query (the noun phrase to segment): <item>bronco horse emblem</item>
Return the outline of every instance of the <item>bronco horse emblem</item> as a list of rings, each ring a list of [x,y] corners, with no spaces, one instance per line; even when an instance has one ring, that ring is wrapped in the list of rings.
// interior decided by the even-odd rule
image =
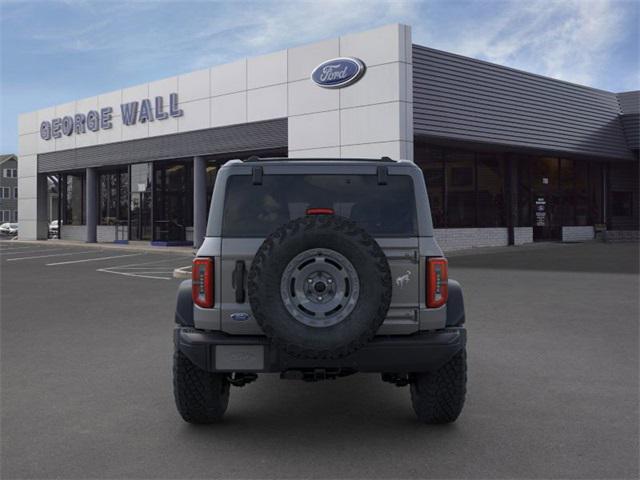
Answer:
[[[405,286],[405,285],[409,283],[411,274],[411,271],[406,271],[406,274],[398,277],[396,280],[396,285],[401,288]]]

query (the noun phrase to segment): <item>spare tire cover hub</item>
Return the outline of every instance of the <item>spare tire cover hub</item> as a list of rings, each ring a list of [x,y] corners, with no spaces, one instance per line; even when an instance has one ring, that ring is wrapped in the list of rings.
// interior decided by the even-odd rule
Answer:
[[[345,256],[333,250],[324,248],[315,248],[300,253],[292,259],[286,267],[283,273],[280,287],[282,300],[289,313],[300,322],[310,327],[326,327],[334,325],[345,319],[351,312],[357,303],[360,291],[360,283],[358,275],[352,264]]]

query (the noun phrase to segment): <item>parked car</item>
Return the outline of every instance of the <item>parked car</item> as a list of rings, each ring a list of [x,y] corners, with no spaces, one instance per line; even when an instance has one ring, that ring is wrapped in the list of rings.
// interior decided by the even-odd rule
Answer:
[[[49,225],[48,234],[49,238],[59,238],[59,221],[57,220],[52,220]]]
[[[0,234],[8,235],[13,236],[17,235],[18,231],[18,224],[16,223],[3,223],[5,224],[0,225]]]
[[[262,374],[275,373],[282,378],[313,381],[343,377],[360,372],[380,373],[382,380],[399,386],[409,386],[413,408],[420,422],[432,424],[455,422],[463,407],[466,389],[466,337],[464,305],[460,284],[448,278],[448,264],[434,236],[425,183],[420,169],[409,161],[338,159],[253,159],[231,161],[221,168],[216,180],[206,236],[194,260],[192,279],[180,284],[175,317],[174,391],[177,408],[184,420],[191,423],[210,423],[220,420],[227,409],[230,386],[244,386]]]

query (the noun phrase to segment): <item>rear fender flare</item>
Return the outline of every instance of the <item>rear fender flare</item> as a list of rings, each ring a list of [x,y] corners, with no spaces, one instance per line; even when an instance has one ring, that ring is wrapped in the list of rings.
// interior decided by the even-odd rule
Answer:
[[[465,322],[465,315],[464,302],[462,288],[459,282],[450,279],[448,282],[448,289],[447,312],[446,325],[447,327],[456,326],[462,326]]]
[[[185,280],[180,283],[177,294],[177,298],[175,316],[175,322],[180,325],[190,327],[194,327],[193,309],[192,290],[192,280]]]

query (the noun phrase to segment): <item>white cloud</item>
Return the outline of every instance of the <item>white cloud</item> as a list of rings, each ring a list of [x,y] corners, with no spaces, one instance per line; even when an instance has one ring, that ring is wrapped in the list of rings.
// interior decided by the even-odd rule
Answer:
[[[395,22],[406,21],[415,16],[419,3],[408,0],[385,1],[377,0],[326,0],[322,1],[293,1],[265,2],[248,7],[241,3],[226,13],[224,18],[217,17],[201,30],[199,34],[201,38],[212,37],[211,41],[207,46],[208,51],[194,61],[195,66],[208,66],[220,58],[220,29],[226,30],[231,37],[226,45],[233,50],[247,52],[252,56],[283,48],[334,37],[347,32],[370,29],[376,26]]]
[[[492,18],[481,21],[471,18],[451,35],[435,36],[425,28],[417,28],[414,40],[438,48],[572,82],[589,85],[606,83],[603,77],[612,74],[607,69],[608,58],[628,32],[628,28],[635,28],[637,33],[638,25],[629,27],[629,12],[638,7],[635,3],[611,0],[569,0],[561,1],[535,0],[526,2],[513,2],[502,4],[504,8],[495,12]],[[635,63],[637,71],[637,59],[631,59]]]

